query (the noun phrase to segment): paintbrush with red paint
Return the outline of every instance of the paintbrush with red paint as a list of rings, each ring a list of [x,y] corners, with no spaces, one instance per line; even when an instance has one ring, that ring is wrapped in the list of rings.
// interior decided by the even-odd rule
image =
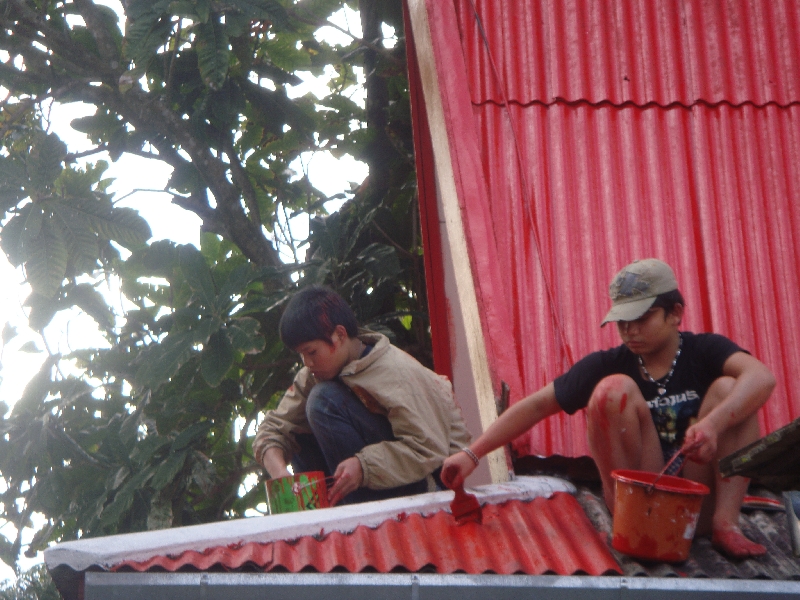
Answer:
[[[450,504],[451,511],[457,523],[460,524],[471,522],[482,523],[482,511],[481,506],[476,496],[465,492],[463,484],[453,487],[456,496]]]
[[[702,443],[698,440],[690,444],[686,445],[677,451],[668,461],[658,474],[654,481],[647,486],[648,493],[651,492],[656,484],[661,478],[680,457],[684,456],[698,447]],[[681,464],[673,476],[678,476],[683,469],[684,463]]]

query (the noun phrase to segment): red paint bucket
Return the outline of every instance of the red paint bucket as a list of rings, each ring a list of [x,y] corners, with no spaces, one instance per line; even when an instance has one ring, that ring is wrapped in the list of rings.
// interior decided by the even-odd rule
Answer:
[[[618,551],[641,559],[669,562],[683,562],[688,556],[695,532],[703,499],[710,491],[708,487],[693,481],[663,474],[656,483],[659,474],[633,470],[616,470],[611,473],[615,481],[615,496],[612,545]]]
[[[267,501],[270,514],[276,514],[303,511],[329,507],[327,485],[324,472],[320,471],[297,473],[295,475],[266,481],[266,487]]]

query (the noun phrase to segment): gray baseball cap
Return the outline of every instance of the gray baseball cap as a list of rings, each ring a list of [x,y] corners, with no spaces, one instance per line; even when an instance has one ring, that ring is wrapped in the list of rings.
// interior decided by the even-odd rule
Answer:
[[[601,324],[601,327],[611,321],[631,321],[639,318],[652,306],[657,296],[663,293],[679,289],[673,270],[665,262],[652,258],[634,261],[616,274],[609,287],[609,294],[612,301],[612,307]]]

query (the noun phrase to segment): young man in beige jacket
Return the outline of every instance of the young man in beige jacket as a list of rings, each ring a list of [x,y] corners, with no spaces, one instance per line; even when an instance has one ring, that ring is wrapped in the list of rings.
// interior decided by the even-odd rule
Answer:
[[[469,443],[470,437],[454,399],[450,381],[426,368],[394,345],[383,335],[359,329],[353,311],[338,294],[325,287],[312,286],[297,293],[288,304],[279,326],[282,342],[300,354],[304,365],[276,409],[268,412],[256,435],[253,446],[256,459],[274,479],[289,475],[288,464],[292,465],[294,472],[321,470],[335,479],[329,490],[329,504],[361,502],[420,493],[437,489],[438,473],[443,461]]]

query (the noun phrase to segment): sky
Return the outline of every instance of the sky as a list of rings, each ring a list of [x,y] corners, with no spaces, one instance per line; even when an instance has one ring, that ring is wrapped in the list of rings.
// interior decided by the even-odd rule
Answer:
[[[20,269],[14,269],[0,252],[0,312],[3,321],[16,329],[17,335],[2,346],[0,353],[0,400],[11,406],[21,395],[26,384],[39,369],[48,352],[68,352],[105,343],[92,319],[77,311],[66,311],[58,314],[41,336],[28,328],[24,301],[30,292]],[[136,156],[124,155],[116,162],[111,162],[108,157],[98,154],[90,157],[91,163],[104,158],[110,165],[104,176],[116,179],[109,190],[117,199],[126,196],[118,205],[136,208],[150,225],[153,235],[151,242],[162,239],[199,245],[200,221],[195,215],[169,203],[165,193],[133,190],[163,190],[172,170],[161,162]],[[367,175],[367,166],[349,156],[337,160],[326,152],[306,156],[290,166],[299,176],[305,169],[312,184],[328,196],[350,190],[352,184],[359,185]],[[72,130],[69,124],[73,119],[95,113],[93,107],[79,103],[65,105],[52,105],[50,116],[51,129],[68,145],[70,152],[78,152],[93,147],[84,135]],[[324,78],[316,79],[309,74],[298,73],[305,83],[287,88],[288,95],[295,98],[311,91],[320,97],[328,92]],[[338,13],[333,20],[338,26],[350,30],[356,38],[361,36],[359,17],[349,9]],[[345,34],[333,28],[325,28],[319,35],[330,43],[348,44],[350,40]],[[299,237],[308,228],[301,216],[292,226]],[[11,569],[0,562],[0,582],[14,576]],[[35,559],[22,559],[21,568],[26,569],[42,560],[41,554]],[[99,0],[98,4],[106,4],[121,14],[121,6],[114,0]],[[0,525],[0,533],[13,540],[14,532],[7,525]],[[325,205],[329,211],[337,210],[343,201],[334,201]],[[353,99],[363,105],[363,89],[355,92]],[[114,299],[117,290],[106,289],[107,297]],[[384,31],[390,39],[394,32]]]

